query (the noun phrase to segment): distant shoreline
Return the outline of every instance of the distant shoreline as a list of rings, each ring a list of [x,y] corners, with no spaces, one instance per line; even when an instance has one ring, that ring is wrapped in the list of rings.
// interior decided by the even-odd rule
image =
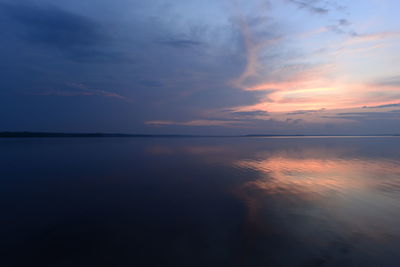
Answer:
[[[392,134],[370,135],[190,135],[156,134],[131,134],[109,133],[64,133],[42,132],[0,132],[0,138],[102,138],[119,137],[130,138],[202,138],[211,137],[215,138],[217,137],[221,138],[246,137],[254,137],[277,138],[314,138],[318,137],[322,138],[335,137],[400,137],[400,134]]]

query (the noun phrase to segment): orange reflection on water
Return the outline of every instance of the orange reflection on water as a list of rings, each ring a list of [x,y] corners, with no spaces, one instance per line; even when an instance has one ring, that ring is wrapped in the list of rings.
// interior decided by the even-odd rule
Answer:
[[[276,156],[261,161],[251,160],[246,160],[237,162],[237,166],[244,168],[249,168],[261,172],[265,177],[249,183],[247,186],[252,185],[265,191],[270,194],[277,194],[286,193],[295,194],[322,193],[327,190],[359,190],[377,185],[383,185],[391,180],[395,176],[400,177],[400,165],[395,162],[372,160],[348,159],[330,158],[332,159],[305,158],[295,158]]]
[[[243,184],[233,192],[246,204],[246,214],[244,226],[244,236],[246,253],[242,256],[246,259],[251,257],[251,252],[257,248],[260,241],[287,235],[291,239],[300,240],[306,244],[319,246],[321,240],[320,236],[334,234],[338,239],[353,240],[356,233],[369,242],[376,242],[380,244],[386,244],[391,242],[390,236],[386,233],[394,233],[399,234],[398,227],[397,213],[400,207],[398,201],[400,190],[400,162],[383,158],[367,158],[346,156],[351,151],[341,150],[305,150],[270,154],[261,160],[240,160],[234,164],[242,169],[255,171],[259,174],[258,179]]]

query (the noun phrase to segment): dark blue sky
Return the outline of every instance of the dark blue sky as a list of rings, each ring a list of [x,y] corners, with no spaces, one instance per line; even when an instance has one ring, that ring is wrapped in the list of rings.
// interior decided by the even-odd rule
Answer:
[[[400,6],[395,0],[339,1],[307,0],[244,1],[224,0],[219,1],[171,0],[130,1],[126,0],[39,0],[0,0],[1,60],[0,85],[0,131],[33,131],[228,134],[244,133],[287,134],[363,134],[400,133],[400,105],[399,40],[400,34],[396,11]]]

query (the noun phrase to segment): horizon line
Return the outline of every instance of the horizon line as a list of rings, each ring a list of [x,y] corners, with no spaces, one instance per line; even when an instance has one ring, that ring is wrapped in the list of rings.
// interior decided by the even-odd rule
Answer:
[[[87,132],[85,133],[63,132],[46,132],[24,131],[2,131],[0,134],[0,138],[32,138],[36,137],[41,138],[59,138],[66,137],[64,138],[72,137],[76,138],[83,137],[93,138],[98,137],[98,138],[105,137],[109,138],[112,137],[132,137],[130,138],[139,137],[147,137],[149,138],[164,137],[226,137],[224,138],[231,137],[400,137],[400,134],[334,134],[336,135],[328,134],[247,134],[225,135],[206,134],[202,135],[196,134],[138,134],[116,133]]]

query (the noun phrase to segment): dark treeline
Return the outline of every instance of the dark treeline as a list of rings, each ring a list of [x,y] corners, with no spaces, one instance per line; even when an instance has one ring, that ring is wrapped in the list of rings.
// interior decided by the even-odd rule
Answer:
[[[132,134],[110,133],[65,133],[43,132],[26,132],[28,131],[20,132],[14,132],[8,131],[6,132],[0,132],[0,138],[22,138],[41,137],[45,138],[54,137],[69,137],[67,138],[74,137],[172,137],[170,138],[179,137],[239,137],[237,136],[230,136],[196,135],[180,135],[166,134],[162,135],[162,134],[158,135],[150,134]]]
[[[30,138],[35,137],[39,138],[60,137],[113,137],[169,137],[173,138],[184,137],[328,137],[331,135],[270,135],[266,134],[244,135],[177,135],[167,134],[163,135],[141,134],[131,134],[109,133],[65,133],[43,132],[14,132],[8,131],[6,132],[0,132],[0,138]],[[381,134],[379,135],[357,135],[360,136],[400,136],[400,134]],[[333,135],[340,137],[346,137],[357,136],[355,135]]]
[[[18,138],[19,137],[23,138],[30,137],[132,137],[133,135],[125,134],[116,134],[94,133],[60,133],[38,132],[0,132],[0,138],[3,137],[3,138],[8,137]],[[135,135],[136,136],[148,136],[146,135]]]

